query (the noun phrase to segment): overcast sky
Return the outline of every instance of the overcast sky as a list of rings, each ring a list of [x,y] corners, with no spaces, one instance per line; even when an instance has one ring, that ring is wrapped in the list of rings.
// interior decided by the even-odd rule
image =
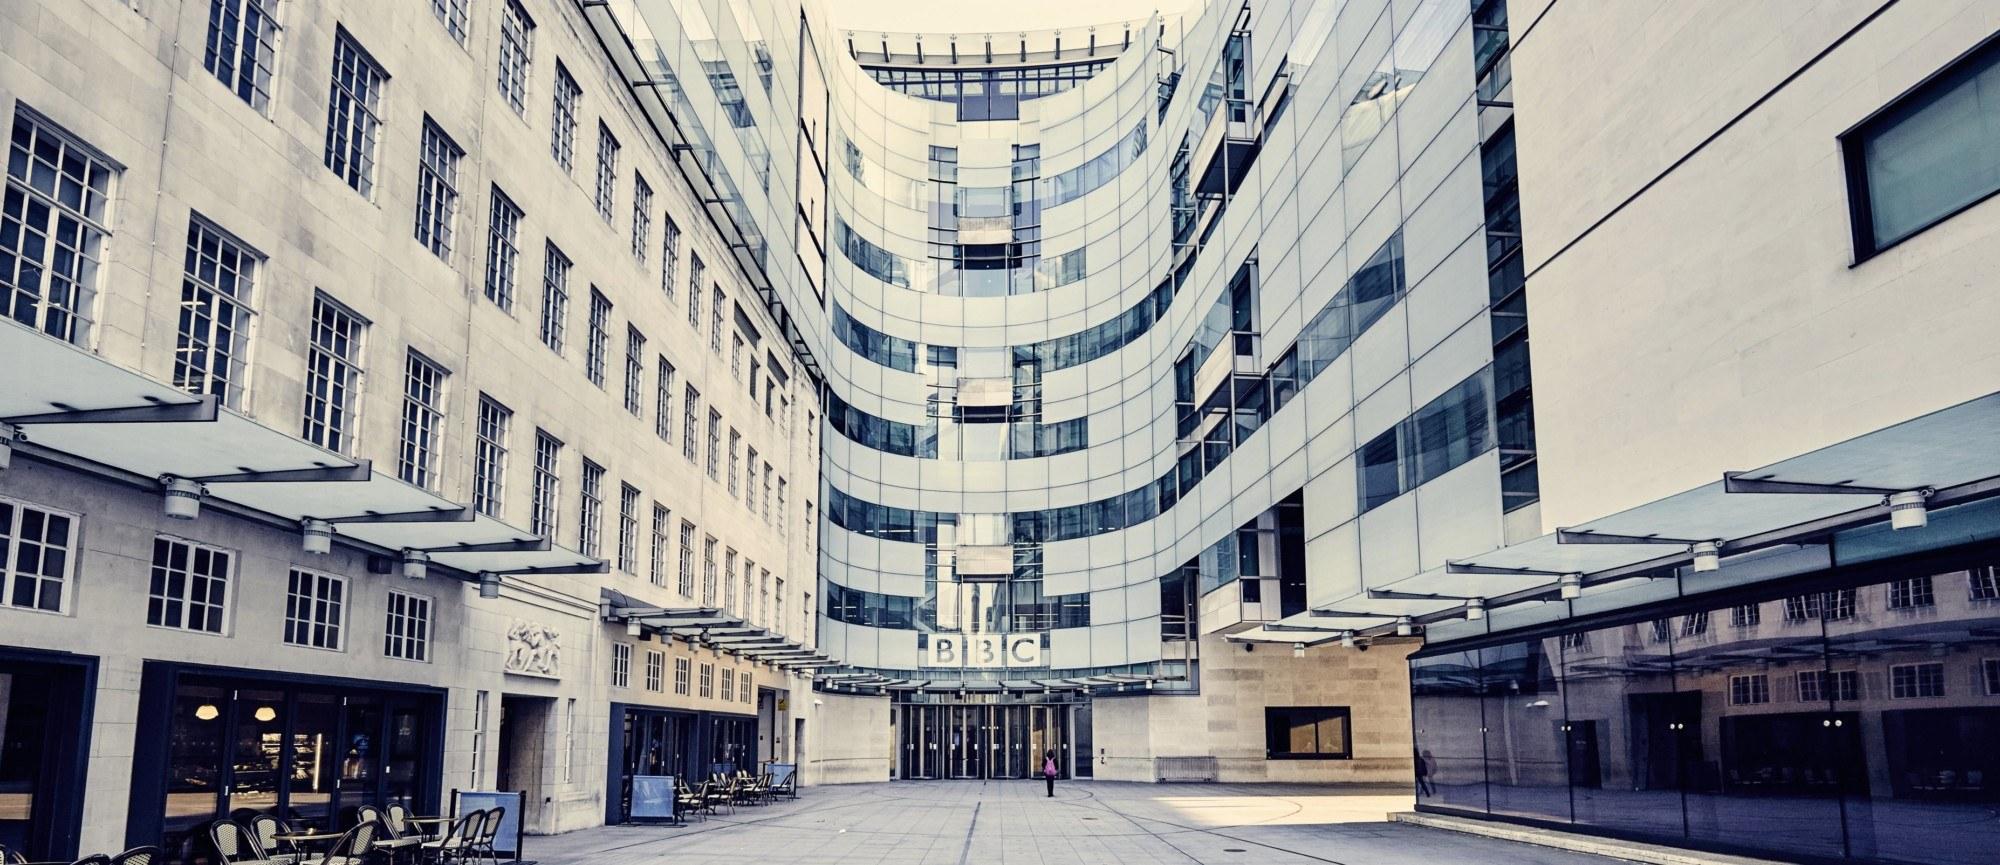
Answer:
[[[1199,0],[825,0],[832,23],[841,29],[930,33],[1000,33],[1082,26],[1142,18],[1159,9],[1181,10],[1199,6]]]

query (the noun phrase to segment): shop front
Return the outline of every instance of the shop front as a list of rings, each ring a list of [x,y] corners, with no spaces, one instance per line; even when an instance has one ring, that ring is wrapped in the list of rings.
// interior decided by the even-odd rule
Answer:
[[[402,803],[421,813],[437,813],[440,801],[445,691],[433,688],[148,661],[143,675],[127,837],[132,845],[166,842],[171,850],[214,819],[260,812],[276,814],[290,823],[322,827],[347,825],[356,806]]]
[[[638,776],[671,776],[694,783],[717,773],[730,774],[740,770],[754,773],[760,770],[757,754],[758,717],[751,715],[690,711],[621,703],[612,703],[609,752],[611,762],[607,778],[606,823],[617,824],[629,821],[633,777]]]

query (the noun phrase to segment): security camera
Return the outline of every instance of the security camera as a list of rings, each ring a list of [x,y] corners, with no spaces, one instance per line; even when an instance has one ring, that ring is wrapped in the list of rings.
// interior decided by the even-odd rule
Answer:
[[[1370,648],[1370,644],[1365,642],[1360,642],[1354,647],[1359,651],[1365,652]]]

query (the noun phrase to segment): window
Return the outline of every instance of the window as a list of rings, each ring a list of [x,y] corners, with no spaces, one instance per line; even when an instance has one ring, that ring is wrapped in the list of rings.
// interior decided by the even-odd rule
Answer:
[[[772,625],[771,612],[771,575],[769,569],[761,569],[759,580],[759,601],[757,609],[757,617],[760,622],[766,625]]]
[[[710,345],[712,352],[720,358],[722,352],[725,312],[727,298],[720,287],[715,287],[712,293],[710,314],[711,318]]]
[[[1709,617],[1707,612],[1700,612],[1683,616],[1682,620],[1681,637],[1693,637],[1706,634],[1708,630]]]
[[[283,639],[286,644],[338,651],[342,649],[346,581],[339,577],[294,568],[290,569]]]
[[[1891,697],[1897,699],[1945,697],[1945,681],[1943,664],[1939,662],[1894,665],[1890,666]]]
[[[714,664],[705,663],[700,666],[700,685],[699,696],[703,698],[712,698],[714,694]]]
[[[671,442],[673,437],[672,406],[672,396],[675,384],[675,369],[665,355],[659,355],[656,360],[655,429],[656,436],[662,441]]]
[[[1837,621],[1851,619],[1855,616],[1857,589],[1842,589],[1825,592],[1824,616],[1828,621]]]
[[[1888,607],[1893,610],[1903,610],[1930,607],[1935,603],[1931,576],[1917,577],[1893,580],[1888,585]],[[2000,78],[1996,78],[1996,86],[2000,86]]]
[[[673,692],[678,695],[688,695],[690,691],[690,673],[691,661],[687,658],[675,658],[674,665],[675,666]]]
[[[785,631],[789,624],[785,617],[785,579],[779,576],[775,581],[775,592],[772,622],[781,633]]]
[[[681,231],[671,217],[665,217],[664,222],[662,250],[662,290],[666,298],[671,302],[676,296],[676,281],[681,241]]]
[[[71,571],[74,560],[75,516],[0,498],[0,596],[12,607],[61,613],[66,612]]]
[[[484,291],[486,297],[505,311],[512,312],[517,280],[519,256],[519,227],[524,213],[496,184],[491,191],[491,216],[489,228],[489,254],[487,258]]]
[[[489,692],[485,690],[480,690],[475,693],[474,711],[472,725],[471,774],[470,789],[480,789],[486,741],[486,731],[488,714]]]
[[[694,386],[688,384],[686,388],[683,409],[684,422],[683,427],[682,448],[684,457],[693,465],[697,459],[698,423],[700,394]]]
[[[701,285],[703,280],[705,267],[698,253],[690,252],[690,289],[688,295],[688,324],[699,335],[702,325],[701,305],[702,297]]]
[[[1990,42],[1936,75],[1841,137],[1854,224],[1855,259],[1863,260],[1932,226],[2000,191],[2000,109],[2000,42]]]
[[[458,194],[456,189],[458,165],[465,152],[427,116],[424,124],[419,167],[415,227],[415,238],[437,257],[449,261],[452,243]]]
[[[729,431],[728,442],[728,470],[726,486],[728,494],[733,497],[739,494],[740,445],[742,436],[733,428]]]
[[[2000,696],[2000,657],[1982,660],[1982,678],[1984,685],[1984,691],[1987,696]]]
[[[567,174],[574,170],[576,132],[582,96],[582,90],[562,64],[557,61],[552,106],[552,156]]]
[[[615,204],[615,191],[617,167],[621,146],[605,124],[600,121],[598,132],[598,160],[595,196],[596,207],[601,217],[608,223],[612,221]]]
[[[193,394],[216,394],[224,405],[241,409],[244,389],[247,336],[253,313],[249,304],[260,256],[205,221],[193,216],[189,222],[174,367],[174,386]]]
[[[748,447],[746,451],[744,491],[744,498],[746,507],[754,516],[758,510],[756,500],[759,487],[757,481],[759,461],[758,451],[753,447]]]
[[[691,599],[694,595],[694,535],[697,528],[690,522],[684,520],[680,523],[679,534],[679,565],[677,573],[676,590],[680,595]]]
[[[337,28],[329,103],[324,163],[345,183],[365,196],[372,197],[374,151],[381,124],[380,115],[381,94],[388,75],[343,28]]]
[[[708,446],[707,451],[706,471],[711,480],[720,480],[721,424],[721,417],[719,412],[711,409],[708,414],[707,437]]]
[[[741,673],[739,684],[739,700],[746,704],[754,702],[754,690],[752,684],[752,673],[746,670]]]
[[[1969,600],[1978,601],[2000,600],[2000,567],[1985,566],[1976,568],[1968,572],[1968,590]]]
[[[628,688],[631,665],[632,645],[624,643],[613,643],[612,648],[612,664],[610,680],[611,688]]]
[[[1656,643],[1665,644],[1670,642],[1671,636],[1670,620],[1664,618],[1651,620],[1651,640]]]
[[[735,580],[737,556],[737,551],[731,547],[725,550],[721,575],[723,600],[722,607],[727,610],[733,612],[737,611],[737,601]]]
[[[0,210],[0,312],[20,323],[74,344],[88,345],[100,265],[109,231],[106,219],[112,181],[119,169],[99,154],[23,106],[17,108],[9,149],[4,205]]]
[[[429,660],[428,646],[431,629],[431,600],[426,597],[390,590],[387,597],[388,601],[385,628],[384,655],[391,658],[422,662]]]
[[[585,458],[582,464],[582,481],[580,501],[578,547],[582,554],[589,557],[598,557],[601,552],[602,488],[605,469]]]
[[[645,336],[635,327],[628,324],[626,349],[624,391],[624,408],[635,417],[641,416],[643,409],[643,355],[646,342]]]
[[[732,378],[737,381],[742,381],[742,359],[744,348],[744,340],[740,334],[731,334],[730,371]]]
[[[652,189],[642,176],[635,172],[632,230],[632,251],[635,258],[643,265],[646,260],[650,244]]]
[[[560,492],[559,458],[562,446],[561,441],[538,429],[537,433],[531,507],[531,532],[545,538],[554,538],[557,529]]]
[[[587,379],[593,384],[601,388],[605,386],[605,381],[608,347],[608,327],[612,305],[593,285],[591,289],[585,361]]]
[[[568,307],[567,277],[572,265],[571,261],[551,242],[545,248],[544,288],[540,321],[540,340],[559,355],[565,353],[566,323]]]
[[[467,8],[470,0],[430,0],[434,14],[450,36],[461,45],[465,45],[467,34]]]
[[[447,373],[440,367],[412,349],[407,355],[405,396],[402,421],[402,439],[399,457],[399,476],[405,481],[425,489],[436,489],[439,484],[439,473],[437,469],[438,439],[443,403],[442,390]]]
[[[577,702],[576,698],[568,698],[565,703],[565,713],[563,727],[563,748],[561,766],[561,780],[565,783],[573,782],[573,775],[576,762]]]
[[[646,657],[645,676],[645,689],[654,692],[661,692],[664,688],[664,675],[665,657],[664,653],[656,650],[649,650]]]
[[[313,443],[339,453],[351,453],[354,443],[353,431],[357,426],[354,407],[362,376],[360,360],[366,323],[356,314],[321,293],[314,300],[311,330],[302,436]]]
[[[1787,597],[1784,602],[1785,620],[1789,625],[1820,617],[1823,595],[1814,592],[1814,594]]]
[[[1859,699],[1859,676],[1857,671],[1848,670],[1829,673],[1822,671],[1802,671],[1797,674],[1798,698],[1799,702],[1823,702],[1833,700],[1853,701]]]
[[[734,673],[733,669],[723,668],[721,672],[719,699],[726,702],[734,700]]]
[[[1351,757],[1350,709],[1346,707],[1265,707],[1267,759],[1346,759]]]
[[[501,17],[497,82],[499,93],[517,115],[525,113],[528,85],[532,64],[534,23],[518,0],[504,0]]]
[[[1356,455],[1361,492],[1361,509],[1365,512],[1386,503],[1402,493],[1398,462],[1396,429],[1392,427],[1363,446]]]
[[[1761,604],[1746,604],[1733,607],[1731,611],[1731,626],[1735,628],[1748,628],[1757,626],[1761,621]]]
[[[151,570],[147,621],[150,626],[223,634],[229,583],[232,578],[233,552],[162,536],[155,539]]]
[[[713,536],[706,536],[703,543],[703,567],[701,593],[702,606],[713,607],[717,584],[717,569],[716,554],[718,542]]]
[[[275,54],[275,45],[279,29],[275,16],[276,0],[211,0],[209,21],[204,53],[204,68],[214,75],[238,97],[261,113],[268,109]]]
[[[666,586],[668,567],[670,510],[657,502],[653,502],[652,509],[650,539],[651,539],[649,581],[656,586]]]
[[[498,518],[502,513],[511,411],[490,397],[482,394],[479,401],[475,438],[473,492],[473,505],[478,512]]]
[[[785,537],[787,520],[785,518],[788,489],[788,481],[784,478],[780,477],[777,482],[777,516],[775,520],[779,536]]]
[[[1729,701],[1731,705],[1746,705],[1770,703],[1769,679],[1766,674],[1731,676]]]
[[[625,573],[636,575],[638,563],[636,546],[639,526],[638,510],[640,491],[628,484],[621,484],[621,496],[619,521],[618,554],[618,568]]]

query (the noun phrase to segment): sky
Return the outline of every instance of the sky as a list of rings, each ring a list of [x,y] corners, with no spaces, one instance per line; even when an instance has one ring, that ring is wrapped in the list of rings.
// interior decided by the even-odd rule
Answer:
[[[1159,8],[1178,9],[1197,6],[1200,0],[824,0],[832,23],[838,28],[862,31],[935,33],[1001,33],[1084,26],[1142,18]]]

